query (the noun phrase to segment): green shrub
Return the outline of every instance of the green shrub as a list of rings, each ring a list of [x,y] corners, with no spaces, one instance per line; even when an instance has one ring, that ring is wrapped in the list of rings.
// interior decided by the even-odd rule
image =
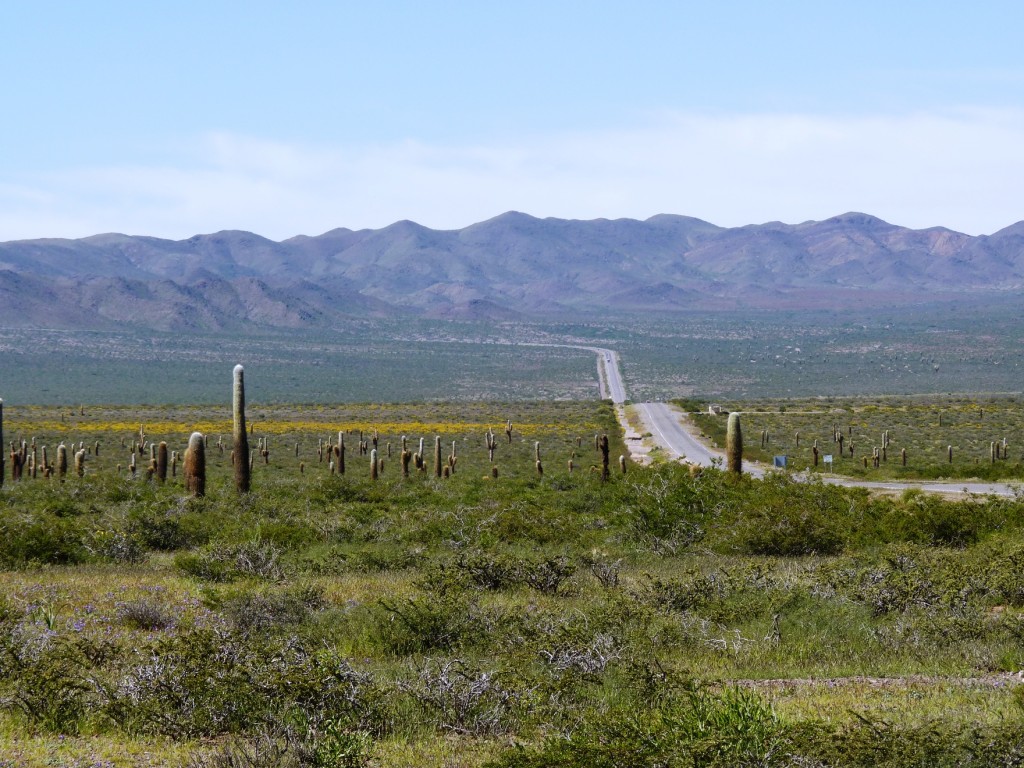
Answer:
[[[434,651],[449,651],[471,644],[486,634],[489,622],[476,600],[458,591],[453,590],[440,593],[419,595],[401,600],[381,600],[377,623],[379,636],[388,650],[399,654],[424,653]]]
[[[243,633],[259,632],[304,623],[317,611],[323,608],[325,604],[323,588],[315,586],[301,586],[277,591],[264,592],[244,591],[217,601],[219,607],[235,629]]]
[[[181,553],[175,557],[175,566],[187,574],[206,581],[219,582],[227,582],[242,578],[252,578],[275,581],[284,579],[284,567],[282,563],[282,550],[272,543],[255,539],[244,543],[231,545],[225,544],[214,545],[199,553]]]
[[[0,563],[15,567],[31,563],[54,565],[66,565],[84,562],[91,557],[85,544],[86,529],[79,519],[56,517],[42,515],[33,520],[5,520],[0,525]]]
[[[697,686],[652,707],[617,707],[605,713],[585,712],[579,727],[567,738],[561,736],[550,739],[537,751],[517,748],[488,764],[488,768],[647,768],[651,766],[697,766],[729,768],[742,765],[781,766],[787,764],[785,727],[768,704],[753,693],[740,689],[727,689],[717,695]]]

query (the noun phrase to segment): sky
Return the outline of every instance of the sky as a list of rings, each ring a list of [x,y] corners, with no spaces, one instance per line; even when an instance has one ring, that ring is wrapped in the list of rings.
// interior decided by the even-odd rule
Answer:
[[[177,239],[227,229],[245,229],[275,239],[342,228],[377,228],[407,218],[433,228],[457,229],[513,209],[543,218],[643,218],[662,213],[695,216],[725,227],[779,220],[792,224],[859,210],[914,229],[940,225],[973,235],[989,234],[1024,218],[1024,4],[1018,0],[861,2],[791,1],[473,2],[260,2],[55,2],[0,4],[0,241],[117,232]]]

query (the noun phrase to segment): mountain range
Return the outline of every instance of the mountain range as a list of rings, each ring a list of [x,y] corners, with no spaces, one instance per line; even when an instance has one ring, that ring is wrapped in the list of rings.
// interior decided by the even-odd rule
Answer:
[[[248,232],[224,231],[179,241],[108,233],[80,239],[38,239],[0,243],[0,326],[104,329],[124,325],[157,329],[239,330],[248,327],[330,327],[352,317],[418,317],[508,320],[530,317],[715,309],[870,307],[1020,291],[1024,284],[1024,220],[988,236],[971,236],[940,227],[914,231],[859,212],[792,225],[775,222],[726,229],[685,215],[656,215],[644,221],[538,219],[515,211],[457,230],[435,230],[404,220],[381,229],[336,229],[317,236],[299,236],[278,242]]]

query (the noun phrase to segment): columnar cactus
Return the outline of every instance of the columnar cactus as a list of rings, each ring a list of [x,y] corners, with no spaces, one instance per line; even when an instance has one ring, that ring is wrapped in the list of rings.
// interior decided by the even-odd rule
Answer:
[[[85,463],[86,453],[85,449],[79,449],[74,455],[74,461],[76,474],[79,478],[84,477],[85,471],[84,467]]]
[[[67,449],[63,442],[59,444],[57,454],[57,469],[58,477],[62,480],[66,476],[68,468]]]
[[[506,426],[506,430],[507,440],[510,445],[512,441],[513,425],[511,419],[508,419]]]
[[[727,427],[726,450],[726,460],[727,470],[738,475],[742,473],[742,454],[743,450],[742,433],[739,412],[731,412],[728,418]]]
[[[338,472],[341,476],[345,474],[345,459],[346,447],[344,437],[344,431],[339,431],[339,443],[337,447],[337,466]]]
[[[235,366],[233,373],[233,429],[234,475],[236,490],[240,493],[246,493],[250,491],[251,479],[248,442],[245,421],[244,367],[240,364]]]
[[[203,497],[205,493],[206,470],[205,453],[205,444],[202,433],[193,432],[190,437],[187,450],[184,455],[184,478],[186,491],[196,497]],[[246,454],[236,454],[236,465],[246,463]]]
[[[624,455],[620,455],[619,460],[620,469],[622,474],[625,475],[627,471],[627,464],[626,459]]]
[[[441,439],[439,435],[435,437],[434,462],[434,468],[436,477],[442,477]]]
[[[496,445],[495,436],[492,430],[489,428],[487,433],[485,433],[485,440],[488,451],[489,460],[492,464],[494,460],[494,453]]]
[[[600,436],[599,443],[599,447],[602,457],[602,464],[601,477],[602,481],[606,481],[610,478],[609,461],[609,444],[608,437],[606,434]]]
[[[375,448],[370,451],[371,479],[375,481],[378,479],[379,466],[378,463],[378,450]]]
[[[166,441],[161,441],[157,450],[156,469],[156,475],[157,479],[161,484],[165,482],[167,478],[168,460],[168,447]]]
[[[10,452],[9,456],[11,464],[11,471],[12,481],[18,481],[21,477],[21,456],[20,451],[15,448],[13,441],[10,445]]]

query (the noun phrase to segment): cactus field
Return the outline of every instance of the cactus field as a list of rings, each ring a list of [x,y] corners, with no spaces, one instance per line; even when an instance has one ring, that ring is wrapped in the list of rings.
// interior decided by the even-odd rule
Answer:
[[[1012,759],[1023,736],[1024,692],[1016,673],[1024,664],[1024,502],[1018,499],[871,496],[867,491],[663,465],[645,468],[629,463],[611,405],[600,400],[317,405],[270,405],[227,388],[219,406],[2,405],[5,472],[0,507],[0,766],[448,766],[741,765],[985,765]],[[248,490],[240,486],[231,456],[247,443]],[[744,447],[757,446],[760,423],[744,414]],[[990,402],[991,418],[1010,425],[1011,403]],[[889,419],[893,444],[908,427]],[[770,419],[796,417],[792,404]]]
[[[832,472],[874,480],[907,479],[993,480],[1024,481],[1024,398],[1013,396],[930,395],[910,397],[890,397],[771,399],[721,402],[724,409],[743,411],[745,458],[771,464],[773,455],[787,455],[790,470],[829,471],[822,457],[833,455]],[[724,446],[725,418],[700,414],[695,419],[701,430]],[[683,402],[685,408],[699,409],[700,403]],[[820,458],[816,466],[814,459],[815,445]]]

